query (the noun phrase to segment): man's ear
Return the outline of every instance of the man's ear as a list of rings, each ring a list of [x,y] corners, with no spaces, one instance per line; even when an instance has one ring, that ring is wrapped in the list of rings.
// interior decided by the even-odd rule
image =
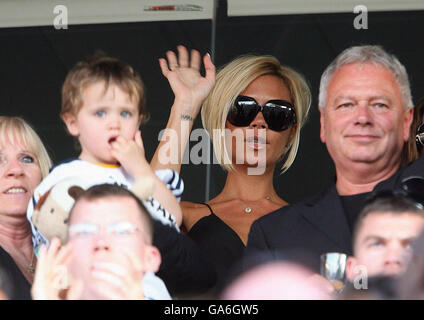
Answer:
[[[354,272],[357,265],[357,260],[353,256],[349,256],[347,259],[346,266],[346,271],[345,269],[346,274],[346,278],[351,282],[353,282],[356,276]]]
[[[412,123],[414,115],[414,108],[411,108],[405,111],[404,128],[404,142],[407,142],[409,139],[411,123]]]
[[[77,124],[77,120],[75,115],[69,112],[66,113],[62,115],[62,119],[64,122],[67,128],[67,129],[72,136],[79,136],[79,129]]]
[[[318,109],[320,113],[320,137],[322,142],[324,143],[326,142],[325,137],[325,109],[320,107],[318,107]]]
[[[154,272],[154,273],[158,271],[161,263],[161,256],[160,252],[157,247],[150,245],[145,248],[145,252],[144,263],[145,272]]]

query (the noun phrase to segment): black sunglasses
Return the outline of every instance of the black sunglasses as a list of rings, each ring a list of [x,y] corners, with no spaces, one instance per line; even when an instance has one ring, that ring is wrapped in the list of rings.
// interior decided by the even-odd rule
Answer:
[[[424,178],[418,177],[410,177],[405,179],[393,190],[385,190],[378,192],[372,192],[366,202],[367,204],[372,202],[379,198],[387,198],[395,196],[399,196],[407,198],[414,202],[418,209],[424,210]]]
[[[228,121],[235,126],[242,127],[248,126],[255,118],[258,113],[262,112],[264,118],[267,124],[269,129],[276,131],[282,131],[286,130],[296,123],[296,116],[294,107],[290,102],[283,100],[271,100],[267,102],[262,106],[259,105],[254,98],[240,95],[236,99],[234,104],[230,109],[227,118]]]
[[[417,129],[416,140],[417,146],[422,147],[424,146],[424,123],[422,123]]]

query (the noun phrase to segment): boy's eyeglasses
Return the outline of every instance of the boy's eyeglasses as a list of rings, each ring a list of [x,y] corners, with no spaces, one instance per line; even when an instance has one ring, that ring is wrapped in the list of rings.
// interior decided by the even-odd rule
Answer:
[[[69,226],[69,237],[87,238],[97,236],[99,233],[101,228],[97,225],[93,223],[84,222],[76,224]],[[104,229],[108,235],[117,236],[117,237],[126,236],[133,234],[139,230],[136,226],[129,222],[125,221],[121,221],[110,224]]]
[[[267,124],[269,129],[276,131],[282,131],[286,130],[296,123],[296,115],[294,107],[291,103],[285,100],[271,100],[267,102],[262,106],[259,105],[254,98],[240,95],[236,99],[234,104],[230,109],[227,118],[228,121],[235,126],[242,127],[248,126],[255,118],[258,113],[262,112],[264,118]]]

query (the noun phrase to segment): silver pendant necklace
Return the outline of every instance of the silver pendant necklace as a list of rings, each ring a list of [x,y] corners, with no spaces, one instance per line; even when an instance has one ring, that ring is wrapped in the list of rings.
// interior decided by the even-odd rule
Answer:
[[[248,214],[253,212],[251,211],[253,211],[251,207],[246,204],[243,200],[239,199],[245,206],[244,211],[246,213]],[[266,200],[270,200],[272,196],[268,196],[263,199],[259,201]]]

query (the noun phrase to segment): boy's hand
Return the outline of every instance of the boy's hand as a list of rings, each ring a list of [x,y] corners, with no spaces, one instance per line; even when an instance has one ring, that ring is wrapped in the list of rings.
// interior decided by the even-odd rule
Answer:
[[[174,106],[179,108],[182,115],[190,116],[194,119],[197,115],[203,102],[215,84],[215,67],[211,60],[211,58],[208,54],[203,57],[203,61],[206,73],[204,78],[200,73],[201,58],[200,53],[196,50],[191,50],[191,60],[189,56],[187,49],[180,44],[177,48],[178,52],[178,60],[176,54],[172,51],[167,51],[166,55],[168,60],[161,58],[159,60],[160,67],[163,74],[168,80],[174,93],[176,102]]]
[[[142,263],[134,253],[124,253],[124,259],[120,253],[119,260],[107,262],[97,262],[93,264],[92,275],[93,278],[96,282],[96,287],[94,289],[99,295],[105,299],[118,300],[140,300],[144,299],[143,287],[142,284],[144,272]]]
[[[71,247],[68,245],[60,248],[60,240],[56,238],[53,238],[48,249],[43,246],[41,247],[37,264],[34,281],[31,291],[32,297],[35,300],[56,300],[63,299],[70,300],[79,299],[82,293],[83,285],[81,281],[74,281],[70,286],[70,276],[67,270],[67,265],[69,265],[71,258]]]
[[[131,175],[135,177],[143,175],[147,173],[151,173],[152,171],[145,157],[145,153],[142,139],[140,130],[136,131],[135,140],[128,140],[121,136],[119,136],[110,144],[112,156],[117,159],[126,171]]]

